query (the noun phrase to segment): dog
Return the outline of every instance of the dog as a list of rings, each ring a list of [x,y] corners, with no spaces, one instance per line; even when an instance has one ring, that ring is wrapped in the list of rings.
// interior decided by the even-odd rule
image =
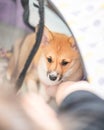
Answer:
[[[54,32],[50,31],[45,25],[41,43],[41,44],[36,54],[33,59],[31,64],[27,72],[24,82],[28,89],[41,94],[45,99],[47,102],[50,98],[46,92],[46,87],[53,87],[56,85],[60,84],[61,82],[68,81],[76,81],[81,80],[81,79],[83,76],[83,67],[81,62],[81,58],[77,47],[74,39],[72,36],[68,36],[64,34]],[[17,80],[19,75],[22,70],[35,42],[36,37],[36,33],[35,32],[30,34],[23,40],[21,40],[21,39],[17,41],[13,48],[13,52],[8,65],[7,73],[7,77],[9,80],[13,79]],[[37,87],[37,82],[39,81],[40,83],[40,87]]]

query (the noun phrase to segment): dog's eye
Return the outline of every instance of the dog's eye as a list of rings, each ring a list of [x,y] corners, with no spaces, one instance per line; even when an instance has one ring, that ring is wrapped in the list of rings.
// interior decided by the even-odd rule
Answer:
[[[70,62],[68,62],[64,60],[61,62],[62,67],[63,66],[65,66]]]
[[[52,63],[52,58],[50,57],[48,57],[47,60],[49,63]]]

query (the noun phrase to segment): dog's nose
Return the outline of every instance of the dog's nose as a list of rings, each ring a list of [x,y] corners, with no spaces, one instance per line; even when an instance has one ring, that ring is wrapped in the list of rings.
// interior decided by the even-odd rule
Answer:
[[[49,75],[50,80],[55,81],[57,78],[57,76],[51,75]]]

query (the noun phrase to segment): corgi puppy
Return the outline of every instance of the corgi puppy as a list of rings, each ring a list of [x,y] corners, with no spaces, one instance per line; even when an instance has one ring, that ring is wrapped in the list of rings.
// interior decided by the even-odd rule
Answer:
[[[70,37],[63,34],[50,31],[47,27],[44,27],[44,31],[40,46],[35,56],[34,57],[32,62],[30,66],[26,75],[25,81],[24,81],[29,88],[34,89],[35,93],[36,92],[38,91],[37,87],[36,82],[38,79],[41,83],[40,92],[41,94],[44,93],[43,96],[47,95],[45,91],[45,86],[49,86],[48,87],[57,85],[61,83],[62,82],[70,80],[71,81],[77,81],[82,79],[83,73],[82,65],[80,55],[79,53],[73,37],[71,35]],[[7,75],[8,79],[13,79],[14,77],[16,81],[18,77],[23,68],[29,54],[35,42],[36,33],[33,33],[29,35],[23,40],[21,40],[14,45],[14,50],[8,66]]]

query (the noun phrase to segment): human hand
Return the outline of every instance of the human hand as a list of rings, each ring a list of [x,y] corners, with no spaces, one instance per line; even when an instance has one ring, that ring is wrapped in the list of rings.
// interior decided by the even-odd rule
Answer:
[[[29,93],[31,94],[24,95],[21,99],[21,103],[25,111],[32,121],[36,123],[34,124],[36,124],[43,130],[61,130],[61,128],[55,112],[50,108],[48,104],[46,104],[46,102],[37,94]]]
[[[90,85],[87,81],[80,81],[76,82],[68,81],[66,82],[64,82],[60,84],[57,88],[57,90],[55,96],[56,101],[58,105],[60,105],[62,101],[63,101],[66,96],[75,91],[82,90],[92,91]]]

